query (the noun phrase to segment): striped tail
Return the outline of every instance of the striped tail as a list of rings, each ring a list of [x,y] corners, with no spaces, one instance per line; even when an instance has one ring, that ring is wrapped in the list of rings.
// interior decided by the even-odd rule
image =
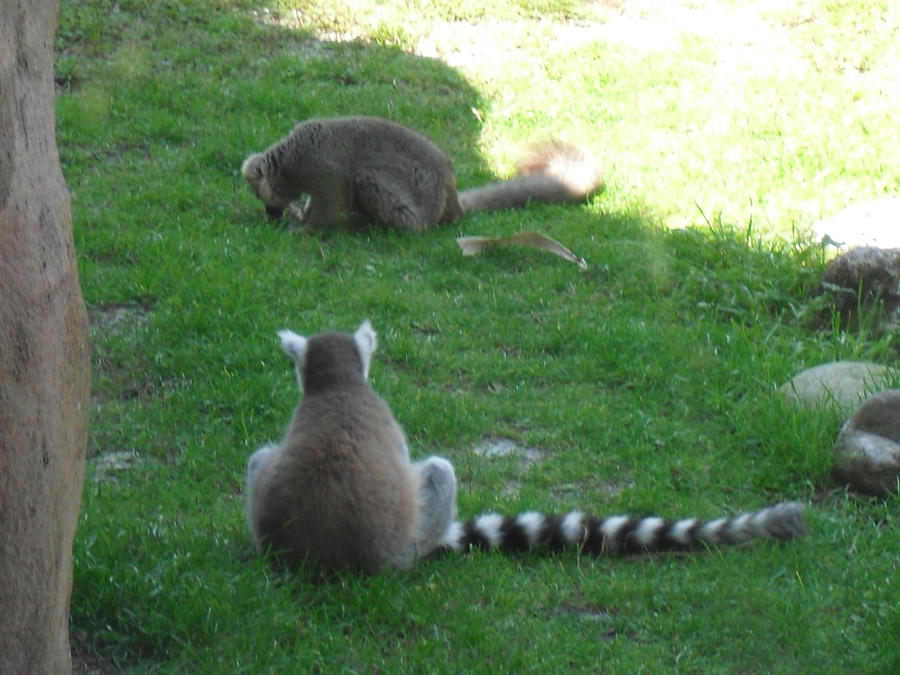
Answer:
[[[633,554],[657,551],[679,551],[711,545],[736,545],[758,538],[793,539],[807,534],[803,519],[803,505],[798,502],[785,502],[747,514],[708,521],[696,519],[671,520],[655,517],[616,516],[599,518],[576,511],[563,515],[547,515],[536,512],[527,512],[514,517],[490,513],[478,516],[468,521],[451,523],[442,543],[442,548],[465,554],[473,549],[491,550],[496,549],[506,552],[524,552],[539,548],[554,551],[577,549],[586,554],[595,555]]]

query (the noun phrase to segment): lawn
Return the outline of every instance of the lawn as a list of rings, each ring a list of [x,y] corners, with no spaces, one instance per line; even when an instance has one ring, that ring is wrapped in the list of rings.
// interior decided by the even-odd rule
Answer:
[[[851,495],[829,480],[830,448],[842,421],[830,411],[796,411],[783,405],[776,388],[801,369],[836,359],[864,359],[900,366],[898,338],[830,322],[815,291],[828,253],[808,235],[811,223],[855,202],[900,193],[900,147],[897,126],[900,12],[892,2],[578,2],[563,0],[388,2],[274,2],[265,6],[244,0],[63,0],[57,44],[58,144],[69,189],[81,280],[92,323],[94,378],[88,469],[75,548],[71,632],[78,668],[103,672],[658,672],[889,673],[900,668],[897,499],[874,501]],[[276,331],[353,330],[368,317],[380,337],[369,378],[405,428],[413,455],[443,454],[457,467],[460,516],[535,509],[715,517],[794,498],[808,504],[809,538],[687,555],[589,559],[573,553],[553,556],[447,555],[371,579],[278,573],[254,552],[243,518],[242,486],[245,461],[257,446],[280,437],[299,396],[290,362],[280,351]],[[243,159],[285,135],[299,119],[364,113],[391,118],[427,134],[452,157],[461,188],[511,174],[519,151],[552,135],[590,147],[606,170],[606,187],[585,203],[474,216],[421,234],[368,231],[295,232],[270,222],[238,172]],[[464,259],[454,239],[461,235],[507,236],[525,230],[552,236],[588,262],[586,270],[540,251],[509,247]],[[510,441],[519,451],[500,456],[482,449],[494,441]]]

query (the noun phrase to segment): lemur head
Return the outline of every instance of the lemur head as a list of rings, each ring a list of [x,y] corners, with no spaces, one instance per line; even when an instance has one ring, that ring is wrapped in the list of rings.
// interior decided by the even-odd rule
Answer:
[[[280,218],[291,200],[283,198],[276,193],[266,175],[267,162],[263,152],[249,156],[242,164],[241,171],[254,193],[264,204],[267,215],[271,219]]]
[[[283,330],[278,333],[284,351],[294,362],[300,388],[308,393],[337,384],[343,384],[367,379],[372,355],[376,346],[376,335],[369,321],[365,320],[353,335],[335,332],[320,334],[307,338],[288,330]]]

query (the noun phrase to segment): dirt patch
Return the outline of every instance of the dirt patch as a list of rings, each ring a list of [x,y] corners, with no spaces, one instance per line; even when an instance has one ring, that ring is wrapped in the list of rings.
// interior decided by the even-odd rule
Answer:
[[[523,470],[528,468],[542,459],[543,453],[537,449],[521,446],[511,439],[502,438],[504,439],[488,439],[481,444],[473,448],[474,454],[484,457],[516,457],[520,459],[520,465]]]
[[[498,439],[488,439],[473,448],[473,453],[478,456],[489,458],[501,458],[518,460],[517,474],[523,473],[543,459],[544,453],[536,449],[520,445],[511,439],[505,438]],[[501,494],[508,497],[516,494],[522,487],[522,482],[517,480],[510,480],[501,490]]]
[[[93,468],[93,481],[100,482],[116,481],[122,473],[138,468],[148,460],[133,450],[118,450],[99,453],[88,461]]]
[[[151,315],[151,307],[134,304],[106,303],[89,307],[88,312],[92,336],[103,335],[114,335],[129,331],[148,322]]]

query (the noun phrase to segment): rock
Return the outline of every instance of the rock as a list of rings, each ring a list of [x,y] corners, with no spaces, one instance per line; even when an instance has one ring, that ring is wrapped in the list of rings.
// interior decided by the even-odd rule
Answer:
[[[849,485],[853,489],[861,493],[878,496],[886,496],[897,493],[900,479],[900,388],[873,394],[847,422],[838,437],[834,447],[835,462],[832,471],[833,478],[840,483]]]
[[[890,381],[897,373],[884,365],[868,362],[839,361],[821,365],[802,371],[781,387],[780,391],[788,404],[813,409],[831,405],[845,417],[853,413],[870,393],[886,388]]]
[[[837,257],[827,265],[822,278],[822,290],[829,300],[828,305],[834,307],[841,315],[843,326],[852,326],[858,322],[860,308],[874,312],[871,316],[874,329],[890,330],[900,326],[900,248],[888,249],[866,247],[853,249]]]
[[[884,248],[900,247],[900,196],[851,205],[832,217],[818,222],[813,226],[813,230],[819,239],[845,250],[857,246],[872,246]]]

